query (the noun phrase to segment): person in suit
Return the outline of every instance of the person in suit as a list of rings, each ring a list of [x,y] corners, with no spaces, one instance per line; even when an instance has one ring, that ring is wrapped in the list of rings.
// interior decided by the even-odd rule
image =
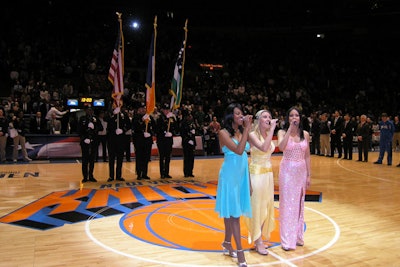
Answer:
[[[93,175],[95,159],[96,159],[98,146],[98,132],[103,130],[103,127],[101,123],[96,117],[91,107],[85,107],[85,115],[80,117],[78,125],[78,131],[80,139],[80,143],[82,155],[82,173],[83,177],[82,182],[84,183],[89,181],[92,182],[97,182]]]
[[[331,157],[334,157],[335,148],[338,152],[338,158],[342,158],[342,143],[341,138],[343,130],[343,119],[339,110],[335,110],[331,123],[330,136],[331,151],[330,154]]]
[[[347,112],[344,116],[344,123],[342,135],[343,143],[343,147],[344,159],[352,160],[353,152],[353,137],[355,134],[356,126],[352,120],[351,119],[351,115]]]
[[[183,154],[183,167],[184,177],[186,178],[190,177],[194,177],[193,173],[195,154],[196,141],[195,139],[196,135],[195,128],[196,128],[193,117],[191,112],[186,112],[182,121],[180,131],[182,140]]]
[[[137,180],[149,180],[150,178],[148,175],[148,162],[150,161],[151,153],[151,149],[153,142],[153,137],[152,139],[154,125],[155,121],[154,121],[153,117],[146,113],[146,107],[145,103],[141,102],[138,106],[137,111],[133,118],[133,139],[135,151]]]
[[[109,120],[108,119],[107,127],[109,162],[109,177],[107,181],[110,182],[115,179],[118,181],[126,181],[122,176],[122,171],[123,159],[125,150],[125,146],[126,140],[124,135],[128,128],[127,115],[122,112],[121,111],[120,107],[116,107],[114,105],[113,113]]]
[[[357,139],[358,153],[358,160],[356,161],[362,162],[360,161],[368,162],[368,158],[369,146],[370,146],[369,141],[370,130],[371,128],[369,124],[367,122],[367,116],[364,114],[360,116],[360,121],[357,127],[356,132]],[[364,155],[364,160],[363,158]]]
[[[42,118],[42,115],[40,111],[37,111],[35,115],[30,120],[29,126],[30,128],[30,133],[35,134],[44,134],[48,133],[46,120]]]
[[[176,128],[176,118],[174,114],[170,110],[169,104],[166,103],[161,106],[161,112],[159,116],[156,121],[156,130],[157,144],[159,155],[159,163],[160,173],[161,179],[172,178],[169,173],[170,169],[170,163],[172,151],[173,141],[173,133]]]
[[[320,142],[320,124],[319,115],[317,112],[313,112],[312,114],[311,112],[311,126],[310,130],[311,142],[310,146],[311,148],[311,154],[321,155]]]

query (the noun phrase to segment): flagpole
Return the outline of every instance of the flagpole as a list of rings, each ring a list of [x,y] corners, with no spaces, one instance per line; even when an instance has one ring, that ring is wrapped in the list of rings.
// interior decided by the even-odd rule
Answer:
[[[187,34],[188,30],[187,26],[188,22],[188,19],[186,19],[184,29],[183,27],[185,34],[184,42],[183,55],[182,69],[181,82],[181,88],[183,88],[184,69],[185,63],[186,46],[187,38]]]
[[[121,35],[120,39],[121,45],[121,54],[122,54],[120,58],[122,59],[124,54],[124,43],[122,31],[122,13],[118,12],[116,12],[117,17],[118,15],[119,27],[119,34]],[[118,112],[117,115],[117,129],[121,128],[120,127],[119,123],[120,121],[119,116],[120,118],[120,112]],[[120,101],[120,96],[117,97],[116,105],[119,109],[121,104]],[[121,72],[122,78],[123,80],[124,70],[124,62],[121,62],[122,68]]]
[[[183,83],[184,72],[185,56],[186,47],[187,39],[187,34],[188,30],[187,26],[188,22],[188,19],[186,19],[184,29],[183,27],[185,35],[184,36],[182,56],[182,66],[179,84],[179,94],[172,95],[171,100],[170,110],[171,112],[176,109],[177,105],[178,106],[176,103],[177,99],[181,98]],[[169,131],[171,119],[171,117],[168,122],[168,131]]]
[[[153,53],[153,60],[155,61],[156,53],[156,47],[157,29],[157,16],[155,16],[153,25],[154,29],[154,37],[152,41],[153,43],[153,51],[148,51]],[[154,61],[152,65],[152,81],[155,76],[155,63]],[[145,123],[146,125],[145,133],[146,132],[148,132],[148,124],[150,120],[151,119],[146,119]],[[147,110],[146,112],[149,116],[148,109],[150,107],[147,107]],[[153,93],[155,94],[155,92],[151,92]],[[153,89],[152,87],[152,91]],[[155,89],[154,87],[154,91]],[[153,96],[155,97],[155,95]],[[148,97],[147,95],[146,97]],[[153,84],[152,86],[153,87]],[[154,86],[155,87],[155,84]]]

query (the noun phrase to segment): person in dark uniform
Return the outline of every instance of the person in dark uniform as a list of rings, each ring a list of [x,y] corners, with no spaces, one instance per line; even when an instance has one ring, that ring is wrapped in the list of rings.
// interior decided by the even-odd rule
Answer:
[[[80,143],[82,155],[82,173],[83,177],[82,182],[84,183],[89,181],[93,182],[97,182],[93,175],[94,165],[97,154],[98,144],[98,132],[103,130],[103,127],[99,120],[95,117],[94,113],[91,107],[85,107],[86,114],[80,117],[78,125],[78,131],[80,139]]]
[[[162,179],[167,178],[173,178],[169,175],[170,165],[170,161],[172,152],[173,140],[173,133],[176,127],[176,119],[175,115],[171,112],[168,104],[163,104],[161,107],[161,111],[160,115],[156,121],[156,130],[157,144],[159,155],[159,161],[160,175]]]
[[[373,164],[382,164],[385,152],[387,153],[387,163],[390,167],[392,164],[392,144],[395,127],[393,123],[389,118],[387,114],[388,113],[382,113],[381,117],[381,121],[379,123],[380,138],[379,143],[379,155],[378,160]]]
[[[98,136],[99,139],[98,146],[102,148],[102,156],[103,162],[107,162],[107,122],[108,118],[106,118],[106,112],[103,110],[101,110],[98,115],[98,118],[103,127],[103,131],[99,131]],[[100,157],[99,152],[96,157],[96,161],[98,161],[99,157]]]
[[[352,160],[353,150],[353,136],[355,135],[356,125],[351,119],[350,113],[346,113],[344,117],[344,125],[342,134],[343,142],[343,147],[344,159]]]
[[[124,146],[126,162],[131,162],[131,151],[132,133],[132,128],[133,116],[133,112],[130,110],[123,108],[123,112],[127,119],[128,120],[126,120],[128,124],[127,127],[128,130],[126,131],[124,135],[125,139],[125,144]]]
[[[125,146],[124,146],[126,142],[125,133],[128,129],[127,115],[122,112],[119,107],[115,107],[112,115],[109,119],[107,123],[108,148],[109,158],[109,177],[107,181],[110,182],[114,180],[115,177],[117,181],[126,181],[122,176],[122,171],[123,159],[125,150]],[[115,159],[116,161],[116,167],[115,164]]]
[[[195,138],[195,129],[196,127],[190,110],[184,117],[181,123],[180,133],[181,133],[183,152],[183,167],[184,177],[186,178],[190,177],[194,177],[193,173],[195,154],[196,141]]]
[[[148,162],[150,161],[151,153],[151,149],[153,142],[152,136],[154,124],[154,119],[148,114],[146,114],[146,107],[145,103],[139,103],[137,111],[133,118],[133,140],[135,149],[136,165],[137,180],[141,180],[144,179],[149,180],[150,178],[148,175]]]

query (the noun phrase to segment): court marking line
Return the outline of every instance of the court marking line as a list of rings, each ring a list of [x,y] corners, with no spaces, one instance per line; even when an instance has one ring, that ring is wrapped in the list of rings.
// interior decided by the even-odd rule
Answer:
[[[400,184],[400,182],[399,182],[395,180],[391,180],[367,174],[357,171],[350,169],[346,167],[341,164],[342,159],[337,159],[336,162],[337,165],[343,169],[356,174],[364,176],[369,178],[383,181],[388,182],[390,182],[396,184]],[[362,164],[361,161],[360,164]]]
[[[336,243],[340,236],[340,229],[334,220],[325,214],[316,210],[311,208],[305,207],[305,209],[309,210],[316,213],[325,218],[333,225],[335,230],[335,234],[333,238],[325,245],[318,249],[312,252],[296,257],[289,259],[284,259],[277,254],[270,250],[269,249],[269,254],[279,260],[273,262],[257,264],[247,264],[250,266],[268,266],[283,263],[293,267],[298,266],[291,262],[310,257],[319,253],[326,250]],[[126,253],[115,249],[101,242],[95,238],[92,234],[90,230],[90,224],[92,220],[96,217],[96,214],[102,215],[100,213],[112,207],[107,207],[98,211],[93,215],[89,217],[85,224],[85,232],[88,237],[95,243],[104,249],[126,257],[146,262],[150,262],[158,264],[172,266],[177,266],[206,267],[212,267],[215,265],[197,265],[186,263],[183,264],[179,263],[175,263],[164,261],[160,261],[147,258],[140,257],[135,255]],[[220,267],[226,267],[223,265],[216,265]]]

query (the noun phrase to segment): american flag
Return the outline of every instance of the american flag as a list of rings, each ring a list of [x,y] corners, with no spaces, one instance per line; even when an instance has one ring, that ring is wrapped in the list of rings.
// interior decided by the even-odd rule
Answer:
[[[122,21],[119,14],[119,24],[120,22],[118,36],[114,49],[108,76],[109,81],[112,83],[113,87],[112,98],[114,99],[114,103],[116,107],[122,106],[122,100],[121,98],[123,94],[124,86],[123,82],[124,68],[124,39],[122,29]]]
[[[152,36],[149,53],[148,67],[147,74],[146,85],[145,83],[146,89],[146,109],[147,107],[146,113],[149,114],[153,113],[153,112],[155,108],[155,55],[156,49],[155,51],[156,43],[156,37],[157,33],[156,29],[157,25],[157,17],[155,17],[154,24],[154,32]]]
[[[182,45],[179,51],[174,70],[173,77],[171,84],[170,94],[172,95],[170,109],[173,110],[179,108],[182,97],[183,78],[184,74],[185,51],[186,46],[187,32],[187,19],[184,27],[185,33],[185,38],[182,43]]]

